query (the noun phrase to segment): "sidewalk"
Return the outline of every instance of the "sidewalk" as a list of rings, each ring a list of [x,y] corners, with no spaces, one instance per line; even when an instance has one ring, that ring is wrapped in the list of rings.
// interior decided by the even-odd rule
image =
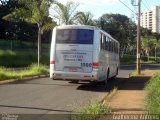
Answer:
[[[118,90],[118,92],[116,94],[108,104],[113,108],[113,113],[120,114],[140,114],[144,113],[144,103],[145,91],[143,90],[135,90],[131,91],[127,90]]]
[[[144,106],[144,101],[146,93],[145,92],[144,88],[146,83],[150,78],[150,76],[144,76],[142,77],[138,77],[122,78],[118,79],[119,84],[118,85],[117,92],[115,92],[113,96],[108,100],[104,102],[106,104],[112,108],[113,110],[113,114],[141,114],[145,113]]]

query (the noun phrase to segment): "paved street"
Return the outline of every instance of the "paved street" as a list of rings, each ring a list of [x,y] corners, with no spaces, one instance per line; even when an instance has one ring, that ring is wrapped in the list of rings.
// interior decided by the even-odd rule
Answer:
[[[95,86],[88,83],[73,84],[66,81],[54,81],[49,78],[42,78],[40,79],[35,79],[33,80],[20,82],[12,84],[1,85],[0,88],[0,112],[3,113],[39,113],[37,114],[44,113],[65,113],[69,112],[90,102],[96,100],[100,100],[104,97],[106,93],[103,88],[103,86]]]
[[[91,102],[91,101],[100,100],[106,95],[108,91],[113,89],[116,81],[115,79],[113,83],[111,80],[108,84],[108,86],[109,86],[107,91],[105,91],[102,85],[98,85],[96,86],[92,84],[81,82],[78,84],[74,84],[67,81],[60,81],[54,80],[54,81],[49,78],[40,78],[42,79],[37,79],[19,82],[10,84],[0,85],[0,113],[5,113],[26,114],[47,114],[58,113],[62,114],[66,113],[70,113],[71,111],[81,107]],[[135,65],[130,65],[132,66],[121,66],[120,68],[119,74],[117,79],[121,78],[122,79],[128,77],[128,75],[134,68],[135,70]],[[156,65],[144,65],[143,64],[142,69],[159,69],[160,65],[158,64],[154,64]]]

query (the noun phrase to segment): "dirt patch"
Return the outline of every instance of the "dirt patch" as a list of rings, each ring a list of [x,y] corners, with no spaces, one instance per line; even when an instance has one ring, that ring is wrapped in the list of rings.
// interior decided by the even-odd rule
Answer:
[[[144,72],[144,76],[152,76],[157,72],[159,71],[157,70],[145,70]]]
[[[119,90],[116,94],[108,104],[108,105],[112,107],[114,111],[112,112],[115,113],[133,113],[134,111],[134,115],[136,113],[143,113],[144,109],[143,111],[143,106],[145,94],[144,90],[135,90],[131,91],[127,90]]]
[[[141,114],[147,112],[144,109],[144,100],[146,93],[144,89],[146,84],[151,77],[152,76],[155,74],[156,70],[145,70],[144,75],[145,76],[140,76],[136,77],[136,76],[128,78],[118,78],[118,89],[117,91],[110,100],[107,99],[105,103],[106,104],[113,108],[113,114]]]

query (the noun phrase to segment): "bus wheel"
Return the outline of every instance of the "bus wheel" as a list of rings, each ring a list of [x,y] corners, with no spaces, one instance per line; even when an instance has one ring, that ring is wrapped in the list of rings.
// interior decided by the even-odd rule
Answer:
[[[107,81],[109,80],[105,79],[104,84],[105,91],[107,88]]]
[[[117,75],[118,75],[119,69],[117,67],[116,74]]]
[[[105,91],[107,89],[107,85],[109,84],[107,84],[109,77],[109,70],[108,68],[107,77],[104,82]]]

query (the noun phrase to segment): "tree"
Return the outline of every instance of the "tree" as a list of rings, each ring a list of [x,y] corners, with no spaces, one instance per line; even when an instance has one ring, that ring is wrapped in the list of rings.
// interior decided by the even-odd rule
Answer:
[[[120,48],[120,53],[121,57],[122,57],[125,50],[129,45],[130,41],[130,33],[133,31],[131,31],[134,27],[135,26],[131,24],[130,20],[127,16],[118,14],[105,14],[101,16],[97,22],[97,23],[99,27],[107,32],[111,35],[116,39],[119,41],[121,47]]]
[[[7,4],[8,0],[0,0],[0,5],[4,6],[5,5]]]
[[[86,25],[90,25],[95,26],[96,24],[96,22],[92,20],[93,16],[90,12],[77,12],[75,16],[76,16],[76,20],[75,20],[77,24]]]
[[[152,51],[154,51],[156,40],[154,39],[143,38],[142,41],[142,47],[144,50],[146,55],[147,55],[148,60],[149,62],[149,58]]]
[[[14,21],[23,20],[29,23],[37,24],[38,30],[38,65],[40,64],[41,58],[41,35],[42,35],[44,31],[51,29],[55,25],[51,20],[49,17],[49,9],[53,0],[17,0],[21,7],[17,8],[11,13],[3,17],[5,20],[9,20]]]
[[[160,38],[160,34],[158,33],[153,33],[153,36],[157,41],[158,42]]]
[[[71,2],[67,2],[66,4],[58,3],[60,2],[55,2],[54,11],[55,13],[53,17],[57,19],[59,22],[59,24],[63,24],[68,25],[69,24],[73,24],[73,22],[75,18],[75,12],[77,8],[77,7],[80,5],[73,2],[69,1]]]

